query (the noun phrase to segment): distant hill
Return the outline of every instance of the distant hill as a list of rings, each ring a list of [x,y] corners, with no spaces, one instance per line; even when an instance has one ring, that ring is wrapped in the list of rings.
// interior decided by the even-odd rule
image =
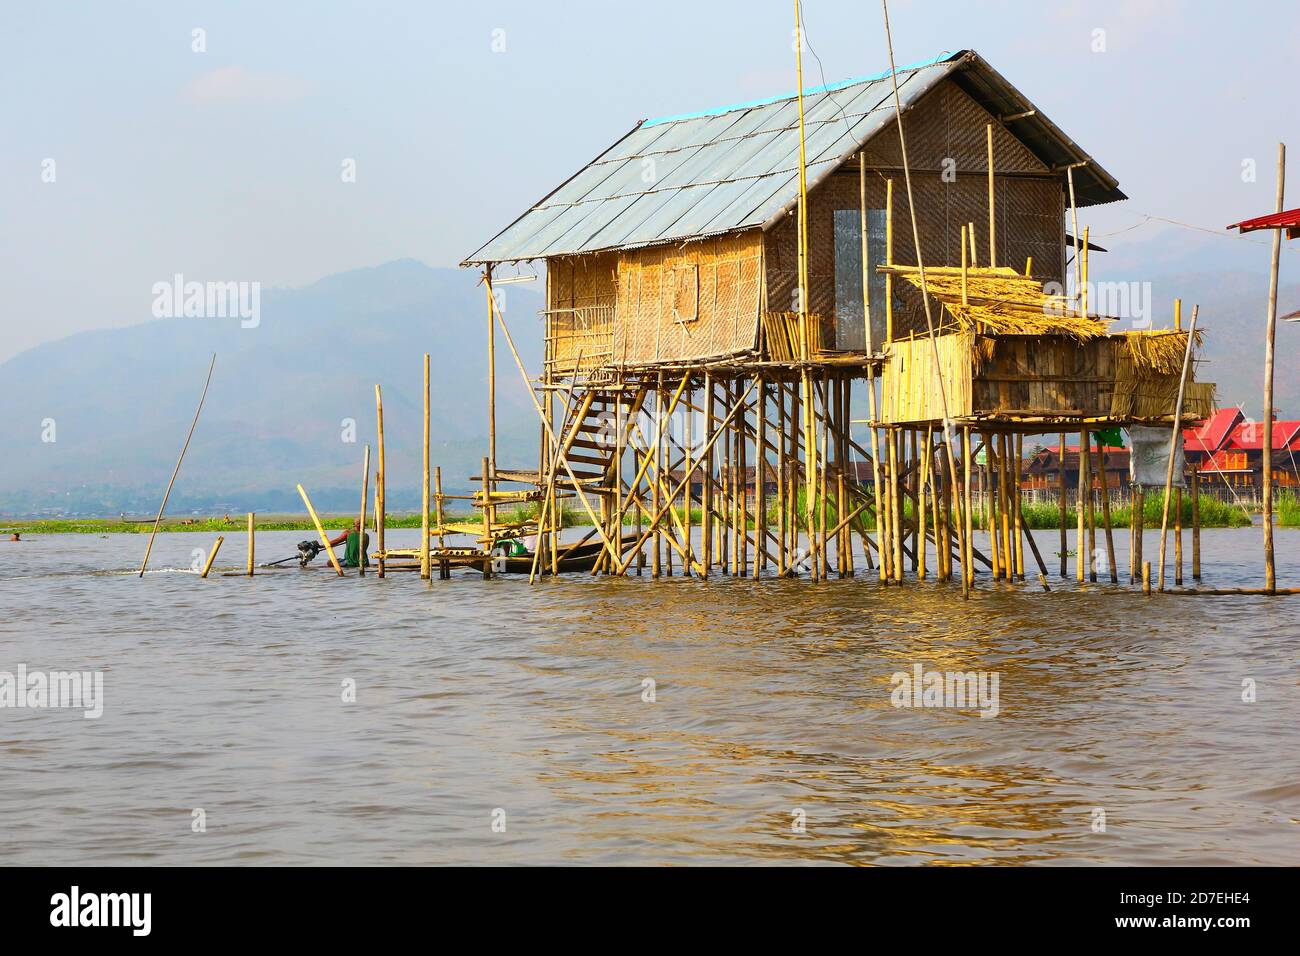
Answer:
[[[432,458],[442,468],[447,491],[465,488],[486,449],[486,300],[476,274],[467,270],[431,268],[412,259],[335,275],[298,290],[263,290],[260,326],[243,330],[237,319],[168,318],[126,328],[84,333],[32,349],[0,365],[0,445],[7,451],[0,473],[0,514],[149,512],[156,509],[198,401],[211,352],[218,353],[212,386],[168,512],[302,510],[294,485],[301,480],[322,510],[357,507],[364,443],[375,444],[374,383],[383,385],[390,506],[396,509],[419,506],[422,353],[432,353]],[[538,419],[498,332],[498,452],[501,466],[535,464]],[[541,352],[540,291],[529,285],[506,286],[506,318],[531,375],[539,372]],[[342,441],[344,418],[356,420],[356,443]],[[41,441],[44,419],[54,419],[56,442]]]
[[[0,515],[150,513],[155,510],[194,411],[211,352],[218,356],[211,390],[168,512],[301,511],[294,484],[302,481],[321,509],[340,511],[357,507],[363,444],[375,442],[374,383],[383,385],[390,508],[417,508],[421,466],[421,354],[431,352],[433,367],[432,460],[443,468],[445,491],[464,491],[486,450],[486,313],[484,292],[471,271],[432,268],[413,260],[330,276],[302,289],[263,291],[261,326],[243,330],[236,319],[165,319],[125,328],[85,333],[37,347],[0,365],[0,448]],[[1151,281],[1157,326],[1167,325],[1172,296],[1199,303],[1208,344],[1200,378],[1219,382],[1220,404],[1243,404],[1248,414],[1259,415],[1262,384],[1262,344],[1267,286],[1265,275],[1237,268],[1213,270],[1215,248],[1172,250],[1162,241],[1163,259],[1149,258],[1140,243],[1094,259],[1099,278]],[[498,335],[498,454],[500,466],[536,467],[538,423],[512,360]],[[539,372],[541,352],[541,284],[506,286],[506,317],[530,374]],[[1280,414],[1300,417],[1300,383],[1294,358],[1300,350],[1300,323],[1278,324],[1276,394]],[[1281,312],[1300,307],[1300,284],[1283,282]],[[1267,267],[1267,249],[1245,248],[1250,266]],[[346,418],[356,419],[356,443],[340,440]],[[55,420],[56,442],[41,441],[44,419]]]

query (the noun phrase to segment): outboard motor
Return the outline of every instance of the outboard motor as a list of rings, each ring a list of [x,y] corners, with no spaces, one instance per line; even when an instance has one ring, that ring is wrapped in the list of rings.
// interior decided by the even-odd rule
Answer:
[[[318,555],[322,549],[322,545],[318,542],[313,540],[305,540],[298,543],[297,548],[300,567],[304,567]]]

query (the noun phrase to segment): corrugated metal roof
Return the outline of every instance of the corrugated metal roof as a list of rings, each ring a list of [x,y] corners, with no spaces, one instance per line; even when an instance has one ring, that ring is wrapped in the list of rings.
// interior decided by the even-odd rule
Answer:
[[[617,248],[633,248],[772,225],[796,201],[798,193],[798,117],[795,93],[706,111],[643,121],[462,263],[466,265],[534,259]],[[1008,128],[1051,165],[1084,164],[1076,183],[1080,206],[1125,198],[1114,181],[972,51],[962,51],[898,69],[899,96],[904,111],[949,76],[996,115],[1031,113],[1008,121]],[[804,90],[806,169],[810,188],[857,152],[861,145],[894,121],[891,75],[887,72]]]

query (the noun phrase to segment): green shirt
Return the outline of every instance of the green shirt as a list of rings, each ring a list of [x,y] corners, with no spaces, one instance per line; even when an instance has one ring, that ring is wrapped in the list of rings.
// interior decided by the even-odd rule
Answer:
[[[368,560],[366,554],[366,548],[368,544],[368,535],[363,536],[355,531],[348,534],[345,544],[345,553],[342,565],[348,567],[358,567],[363,564],[368,567]]]

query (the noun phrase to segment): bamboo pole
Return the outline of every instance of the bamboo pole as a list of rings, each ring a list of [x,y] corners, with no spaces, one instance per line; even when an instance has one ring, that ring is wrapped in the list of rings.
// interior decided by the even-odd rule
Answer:
[[[916,575],[918,580],[925,580],[928,570],[926,565],[927,551],[927,485],[930,465],[928,452],[931,439],[931,430],[928,426],[925,433],[925,451],[917,456],[918,471],[917,480],[917,534],[915,539]],[[936,529],[936,554],[938,550],[937,529]]]
[[[1081,235],[1079,231],[1077,206],[1075,196],[1073,171],[1074,165],[1070,164],[1067,168],[1067,180],[1072,222],[1072,232],[1075,250],[1074,261],[1075,283],[1075,293],[1077,297],[1082,295],[1081,246]],[[1062,572],[1063,578],[1066,573]]]
[[[1112,527],[1110,501],[1106,475],[1106,459],[1104,442],[1098,441],[1099,478],[1100,494],[1108,559],[1108,567],[1111,584],[1118,584],[1117,559],[1115,553],[1114,541]]]
[[[359,565],[359,575],[364,578],[366,571],[366,535],[367,501],[369,478],[370,447],[368,443],[364,448],[363,471],[363,479],[361,485],[361,496],[358,522],[359,532],[359,548],[360,552]]]
[[[247,576],[251,577],[254,576],[255,561],[255,516],[253,512],[247,513]]]
[[[490,471],[484,477],[489,479],[495,476],[496,462],[496,423],[495,382],[495,325],[493,321],[496,306],[492,283],[492,266],[484,266],[483,277],[488,303],[487,371],[488,391],[487,397],[488,411],[488,455]]]
[[[1089,440],[1087,430],[1080,430],[1079,439],[1078,470],[1078,484],[1076,500],[1076,583],[1084,583],[1086,570],[1091,564],[1091,555],[1085,556],[1087,550],[1085,526],[1086,520],[1086,498],[1089,494],[1087,483],[1087,459],[1086,444]]]
[[[1144,595],[1151,595],[1151,567],[1150,562],[1143,562],[1142,567],[1142,590]]]
[[[1143,487],[1139,484],[1136,489],[1131,507],[1134,512],[1134,542],[1135,564],[1139,574],[1142,569],[1144,545],[1144,531],[1145,517],[1144,513],[1145,501],[1145,492]]]
[[[890,266],[894,265],[893,220],[893,179],[889,177],[886,181],[886,264]],[[885,275],[885,297],[886,343],[893,342],[893,275]]]
[[[1085,226],[1084,230],[1082,251],[1076,253],[1081,256],[1081,274],[1082,278],[1081,301],[1081,313],[1086,318],[1089,313],[1089,298],[1088,294],[1089,274],[1089,227]]]
[[[147,567],[153,544],[161,522],[168,500],[181,466],[185,454],[193,434],[208,391],[217,354],[213,353],[202,394],[188,433],[180,453],[167,487],[148,540],[145,554],[138,575],[141,579]]]
[[[1189,330],[1188,330],[1183,363],[1177,396],[1168,457],[1162,514],[1159,562],[1158,589],[1164,591],[1166,547],[1166,540],[1175,455],[1182,433],[1181,419],[1184,398],[1199,310],[1199,305],[1194,305]],[[1267,447],[1269,436],[1266,432],[1265,444]],[[1271,550],[1266,557],[1271,559]]]
[[[1201,582],[1201,564],[1200,533],[1201,527],[1199,501],[1199,466],[1192,463],[1191,470],[1192,541],[1192,573],[1193,581],[1197,583]]]
[[[1011,465],[1010,442],[1005,432],[999,435],[999,506],[1004,552],[1003,567],[1006,581],[1014,581],[1017,573],[1016,558],[1016,543],[1012,537],[1013,523],[1012,509],[1014,502],[1011,485]]]
[[[971,429],[966,425],[962,431],[964,470],[964,497],[965,513],[963,525],[964,535],[964,548],[962,560],[962,571],[964,580],[968,589],[974,586],[974,568],[972,558],[974,547],[973,541],[972,488],[972,474],[973,462],[971,442]]]
[[[1174,493],[1174,510],[1175,514],[1174,523],[1174,533],[1175,555],[1174,559],[1175,579],[1175,586],[1181,587],[1183,582],[1183,550],[1182,505],[1183,497],[1181,488],[1175,488]]]
[[[1274,396],[1274,361],[1281,238],[1281,229],[1274,229],[1270,273],[1265,342],[1264,394],[1262,456],[1262,480],[1265,581],[1264,591],[1270,595],[1276,592],[1275,558],[1274,554],[1272,448]],[[1276,211],[1281,214],[1284,205],[1286,144],[1279,143],[1278,151],[1276,195]]]
[[[997,265],[995,187],[994,139],[992,122],[986,125],[987,141],[988,195],[989,266],[994,269]]]
[[[1065,432],[1059,433],[1058,458],[1059,512],[1059,537],[1060,561],[1059,574],[1062,579],[1068,578],[1068,546],[1067,523],[1067,492],[1065,472]]]
[[[1087,520],[1089,564],[1089,582],[1097,582],[1096,551],[1096,543],[1095,496],[1093,490],[1093,462],[1090,432],[1085,431],[1086,438],[1087,466]]]
[[[422,579],[431,580],[430,555],[430,525],[429,521],[430,499],[430,353],[423,353],[423,422],[422,441],[423,463],[422,479],[421,522],[420,575]]]
[[[485,455],[481,461],[481,469],[483,504],[483,531],[484,543],[483,547],[484,557],[482,571],[484,581],[492,577],[492,554],[494,545],[492,512],[491,505],[490,459]]]
[[[442,532],[445,522],[443,503],[443,495],[440,466],[436,466],[434,471],[435,493],[434,502],[437,526],[439,530],[439,552],[445,551],[445,540]],[[445,556],[440,558],[439,571],[439,579],[445,579],[449,577],[449,564]],[[540,530],[540,525],[538,546],[535,550],[535,557],[541,553]],[[543,504],[550,504],[549,498]],[[537,570],[535,563],[533,571]]]
[[[224,539],[224,536],[218,536],[215,541],[200,574],[200,577],[206,579]]]
[[[707,580],[713,559],[713,533],[715,525],[713,514],[713,486],[715,470],[714,452],[711,448],[705,459],[701,493],[702,509],[701,534],[701,548],[703,556],[701,577]],[[706,445],[711,441],[715,430],[715,402],[714,381],[711,372],[705,371],[704,386],[706,408],[705,419],[705,439]]]
[[[767,384],[763,376],[759,374],[758,381],[755,459],[756,543],[753,570],[753,578],[758,581],[766,567],[768,558],[768,545],[767,541],[768,529],[766,489],[767,457]]]
[[[1025,580],[1023,501],[1021,485],[1023,450],[1023,435],[1017,434],[1007,440],[1013,445],[1011,485],[1010,489],[1013,493],[1014,515],[1014,554],[1017,579]]]
[[[375,391],[377,418],[377,466],[375,476],[375,515],[377,555],[377,576],[381,579],[385,577],[386,568],[385,549],[386,498],[385,493],[386,471],[382,397],[380,384],[375,384]]]
[[[318,516],[302,484],[298,484],[297,489],[307,509],[320,538],[326,555],[338,576],[342,577],[344,574],[334,553]],[[250,513],[250,528],[252,516]]]

